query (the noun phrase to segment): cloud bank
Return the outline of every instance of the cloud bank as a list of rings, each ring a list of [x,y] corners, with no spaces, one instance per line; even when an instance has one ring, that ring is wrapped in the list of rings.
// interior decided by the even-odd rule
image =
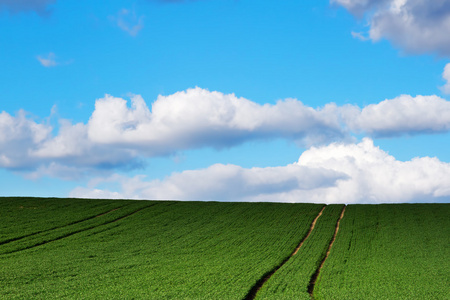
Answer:
[[[364,132],[372,136],[381,137],[407,135],[411,135],[423,133],[431,133],[448,132],[450,129],[450,102],[443,99],[437,96],[420,96],[413,97],[409,95],[402,95],[396,98],[383,101],[377,104],[371,104],[354,113],[349,113],[350,117],[346,118],[347,123],[352,130],[356,132]]]
[[[152,199],[167,200],[220,200],[243,201],[299,202],[334,203],[390,203],[413,202],[437,202],[450,200],[450,164],[428,157],[416,158],[405,162],[399,161],[374,145],[372,141],[367,138],[357,144],[334,143],[327,146],[313,147],[302,154],[297,163],[282,167],[258,168],[245,169],[240,166],[216,164],[205,169],[185,171],[173,174],[163,180],[146,181],[144,176],[129,178],[117,174],[105,179],[96,179],[87,187],[78,187],[71,192],[71,197]],[[116,190],[97,188],[102,182],[114,183]]]
[[[149,107],[141,96],[131,96],[131,106],[127,100],[107,95],[103,98],[96,100],[95,108],[88,122],[73,124],[68,120],[60,119],[58,133],[47,122],[39,122],[22,110],[14,116],[3,111],[0,115],[0,167],[11,170],[27,172],[30,177],[51,176],[66,178],[72,176],[76,178],[88,173],[118,169],[142,168],[142,158],[171,155],[187,149],[196,149],[205,147],[220,148],[232,147],[252,140],[262,140],[282,138],[295,141],[302,147],[321,146],[340,141],[349,142],[353,140],[352,134],[363,134],[373,138],[430,133],[441,133],[450,131],[450,102],[436,96],[413,96],[404,95],[361,108],[353,105],[338,106],[332,103],[320,108],[312,108],[295,99],[280,100],[274,104],[260,104],[235,95],[195,88],[165,96],[159,96]]]
[[[447,0],[435,0],[431,1],[425,0],[331,0],[331,3],[342,6],[356,16],[361,18],[365,15],[370,27],[369,32],[369,36],[374,42],[383,39],[390,40],[393,44],[409,53],[417,54],[428,53],[436,53],[443,56],[450,56],[450,2]]]
[[[126,100],[108,95],[104,98],[96,101],[96,107],[88,123],[88,133],[91,140],[97,143],[137,147],[151,155],[167,154],[177,150],[209,146],[219,148],[232,146],[248,140],[260,138],[277,138],[282,137],[297,140],[304,143],[318,143],[335,139],[342,139],[344,135],[336,111],[336,105],[331,104],[319,109],[313,109],[294,99],[279,100],[275,105],[266,104],[262,105],[243,98],[239,98],[232,94],[227,95],[219,92],[212,92],[200,88],[196,88],[166,96],[159,96],[149,109],[142,97],[134,95],[131,99],[131,107],[127,106]]]

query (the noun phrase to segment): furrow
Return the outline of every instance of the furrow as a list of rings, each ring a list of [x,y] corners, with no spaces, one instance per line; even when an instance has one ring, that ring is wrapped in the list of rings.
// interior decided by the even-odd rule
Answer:
[[[64,228],[65,227],[81,223],[107,214],[117,210],[125,206],[127,205],[122,206],[113,209],[106,212],[103,212],[100,214],[83,219],[76,221],[60,226],[55,227],[25,235],[18,237],[8,239],[0,242],[0,246],[3,245],[7,244],[11,242],[18,241],[25,238],[33,236],[38,234],[50,232],[50,231]]]
[[[278,265],[275,268],[268,272],[263,275],[255,284],[250,290],[245,297],[244,300],[251,300],[255,299],[257,293],[268,280],[293,256],[296,255],[299,250],[303,244],[310,235],[313,230],[318,219],[322,214],[326,206],[324,206],[312,222],[309,230],[305,237],[303,238],[293,252],[287,257]]]
[[[339,230],[339,226],[340,222],[344,215],[346,206],[345,205],[336,224],[336,228],[333,236],[331,240],[326,253],[319,266],[316,270],[311,277],[308,287],[308,292],[312,298],[310,299],[314,299],[314,298],[313,294],[316,281],[321,270],[325,262],[329,255],[331,249],[336,238],[336,236]]]
[[[106,225],[122,220],[133,215],[146,208],[156,205],[157,204],[150,204],[152,205],[145,206],[125,215],[126,216],[121,216],[113,220],[108,221],[100,224],[98,224],[84,228],[63,234],[60,236],[51,239],[38,242],[32,245],[6,252],[0,253],[0,255],[15,253],[25,250],[37,247],[43,245],[66,238],[79,233],[83,232]],[[94,218],[96,217],[91,217]]]

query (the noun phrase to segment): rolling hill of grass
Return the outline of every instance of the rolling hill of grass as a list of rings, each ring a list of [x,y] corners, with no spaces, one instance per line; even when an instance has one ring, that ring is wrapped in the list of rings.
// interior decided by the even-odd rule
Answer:
[[[341,299],[379,299],[416,298],[445,299],[450,292],[448,281],[450,277],[449,252],[450,204],[348,205],[341,220],[343,205],[328,205],[307,204],[243,203],[107,200],[23,198],[0,198],[0,298],[11,299],[132,299],[290,299],[294,298]],[[318,275],[312,290],[308,289],[314,274]]]

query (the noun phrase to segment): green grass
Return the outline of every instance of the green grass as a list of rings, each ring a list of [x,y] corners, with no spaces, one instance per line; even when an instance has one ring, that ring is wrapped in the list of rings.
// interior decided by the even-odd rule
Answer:
[[[344,217],[341,222],[337,238],[320,274],[316,286],[314,295],[316,299],[450,299],[450,204],[403,204],[401,205],[351,205],[347,207]]]
[[[257,299],[310,299],[307,289],[310,279],[322,260],[333,236],[343,205],[328,205],[318,220],[315,227],[296,255],[291,257],[292,252],[306,235],[312,222],[324,205],[312,204],[238,203],[60,199],[14,198],[0,198],[0,299],[243,299],[265,274],[276,271],[257,293]],[[335,242],[316,282],[314,293],[315,299],[449,299],[449,270],[450,204],[415,204],[411,205],[347,205]]]
[[[83,228],[70,236],[66,233],[74,232],[72,226],[66,226],[55,231],[63,230],[66,236],[28,249],[0,255],[0,297],[11,299],[87,298],[92,299],[110,298],[193,299],[242,299],[258,279],[289,255],[307,232],[311,222],[323,206],[312,204],[277,204],[165,202],[131,201],[129,205],[152,205],[116,222],[97,221],[121,210],[75,224]],[[47,218],[54,216],[54,208],[48,208]],[[89,206],[92,200],[76,200]],[[37,235],[23,238],[20,242],[24,243]],[[95,226],[87,226],[85,222],[95,222]],[[9,244],[0,245],[0,251]]]
[[[271,277],[258,293],[256,299],[311,299],[308,291],[308,287],[311,277],[319,266],[326,253],[329,244],[334,234],[337,221],[344,206],[342,205],[330,205],[325,208],[322,214],[318,219],[313,230],[310,235],[305,241],[299,251]]]
[[[66,199],[44,198],[40,199],[30,198],[0,198],[0,209],[1,213],[0,232],[0,245],[6,242],[11,241],[71,224],[85,220],[119,207],[126,205],[127,201],[102,200],[86,201],[80,201],[73,199]]]

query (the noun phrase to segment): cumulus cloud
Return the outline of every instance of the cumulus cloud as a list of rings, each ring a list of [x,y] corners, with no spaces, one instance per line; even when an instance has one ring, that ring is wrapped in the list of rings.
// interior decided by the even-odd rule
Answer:
[[[445,56],[450,56],[450,1],[446,0],[435,0],[431,1],[425,0],[331,0],[331,3],[343,6],[353,14],[360,17],[365,15],[370,26],[369,35],[372,40],[377,41],[384,38],[391,41],[393,44],[410,53],[435,53]]]
[[[297,163],[282,167],[258,168],[246,169],[238,166],[217,164],[201,170],[192,170],[173,174],[163,180],[145,181],[144,175],[131,178],[115,175],[103,180],[99,180],[87,187],[79,187],[70,192],[72,197],[124,198],[170,200],[222,200],[245,201],[296,202],[336,203],[372,203],[429,202],[450,201],[450,164],[442,162],[435,158],[423,157],[404,162],[399,161],[374,145],[372,141],[367,138],[357,144],[348,144],[336,143],[321,147],[313,147],[302,154]],[[115,190],[98,188],[103,181],[116,184]]]
[[[135,12],[134,10],[125,9],[121,9],[116,16],[111,16],[110,19],[115,22],[118,27],[132,36],[136,36],[143,27],[144,25],[144,16],[142,16],[138,17]]]
[[[369,105],[360,110],[353,107],[346,110],[345,113],[346,122],[353,131],[358,132],[362,131],[373,136],[388,136],[411,135],[423,133],[431,133],[446,132],[450,130],[450,102],[437,96],[420,96],[413,97],[409,95],[402,95],[396,98]]]
[[[266,104],[262,105],[243,98],[239,98],[232,94],[227,95],[219,92],[212,92],[200,88],[196,88],[166,96],[159,96],[149,109],[144,100],[139,96],[132,96],[131,101],[131,107],[127,107],[127,100],[113,97],[108,95],[96,101],[95,110],[88,123],[89,131],[89,137],[93,142],[108,144],[133,145],[142,149],[151,155],[169,153],[177,150],[209,146],[218,148],[232,146],[248,140],[260,138],[284,137],[298,140],[304,143],[315,143],[328,142],[334,139],[342,139],[344,135],[339,122],[339,117],[336,112],[337,106],[331,103],[320,109],[313,109],[294,99],[280,100],[274,105]]]
[[[103,169],[137,167],[141,165],[139,159],[132,150],[108,148],[104,145],[98,145],[90,142],[87,137],[87,126],[81,123],[73,124],[67,120],[60,120],[60,128],[57,136],[52,136],[53,128],[45,123],[38,123],[22,109],[15,117],[5,112],[0,113],[0,167],[15,171],[25,171],[28,178],[36,178],[44,176],[50,176],[69,179],[77,178],[86,173],[100,173]]]
[[[231,147],[251,140],[286,139],[295,141],[302,147],[325,145],[337,141],[353,141],[352,134],[363,134],[376,137],[446,132],[450,131],[450,102],[436,96],[412,96],[405,95],[361,108],[353,105],[338,106],[332,103],[320,108],[312,108],[295,99],[280,100],[274,104],[261,104],[233,95],[196,88],[166,96],[159,96],[149,107],[139,95],[132,96],[131,101],[107,95],[96,101],[95,108],[88,122],[74,124],[68,120],[60,119],[58,128],[54,129],[46,122],[39,122],[21,110],[15,117],[3,111],[0,115],[0,167],[12,170],[25,170],[32,179],[41,176],[73,177],[77,178],[90,173],[143,167],[143,158],[148,157],[175,155],[184,150],[206,147],[218,148]]]
[[[145,176],[138,176],[131,178],[115,175],[104,180],[98,180],[92,188],[76,188],[70,195],[78,197],[90,197],[96,194],[102,197],[112,194],[121,197],[138,199],[142,198],[155,199],[202,200],[250,200],[263,196],[274,196],[274,201],[278,201],[279,195],[298,190],[309,190],[333,186],[340,179],[347,178],[345,174],[321,168],[312,169],[295,164],[282,167],[256,168],[247,169],[234,165],[215,164],[205,169],[197,170],[190,170],[174,174],[163,180],[145,181]],[[121,184],[121,191],[116,191],[102,190],[93,187],[104,182],[115,182]]]
[[[442,75],[443,79],[447,82],[441,88],[442,92],[446,94],[450,94],[450,63],[447,63],[445,67]]]
[[[0,0],[0,10],[3,9],[10,11],[11,13],[15,13],[33,11],[39,14],[44,16],[50,14],[51,10],[49,6],[57,2],[54,0]]]
[[[404,162],[396,160],[395,158],[379,148],[374,146],[372,139],[366,138],[358,144],[332,144],[326,147],[312,148],[302,154],[297,164],[312,168],[324,168],[346,174],[351,179],[338,181],[336,186],[327,189],[321,193],[317,193],[318,199],[324,199],[329,203],[339,202],[352,203],[379,203],[402,202],[431,202],[440,201],[444,198],[450,201],[450,164],[440,161],[436,158],[425,157],[417,158]]]
[[[31,159],[28,152],[45,140],[50,136],[52,129],[50,126],[43,124],[39,124],[29,118],[28,117],[25,111],[21,110],[15,117],[5,112],[0,113],[0,167],[7,168],[23,168],[28,167],[31,163]]]

